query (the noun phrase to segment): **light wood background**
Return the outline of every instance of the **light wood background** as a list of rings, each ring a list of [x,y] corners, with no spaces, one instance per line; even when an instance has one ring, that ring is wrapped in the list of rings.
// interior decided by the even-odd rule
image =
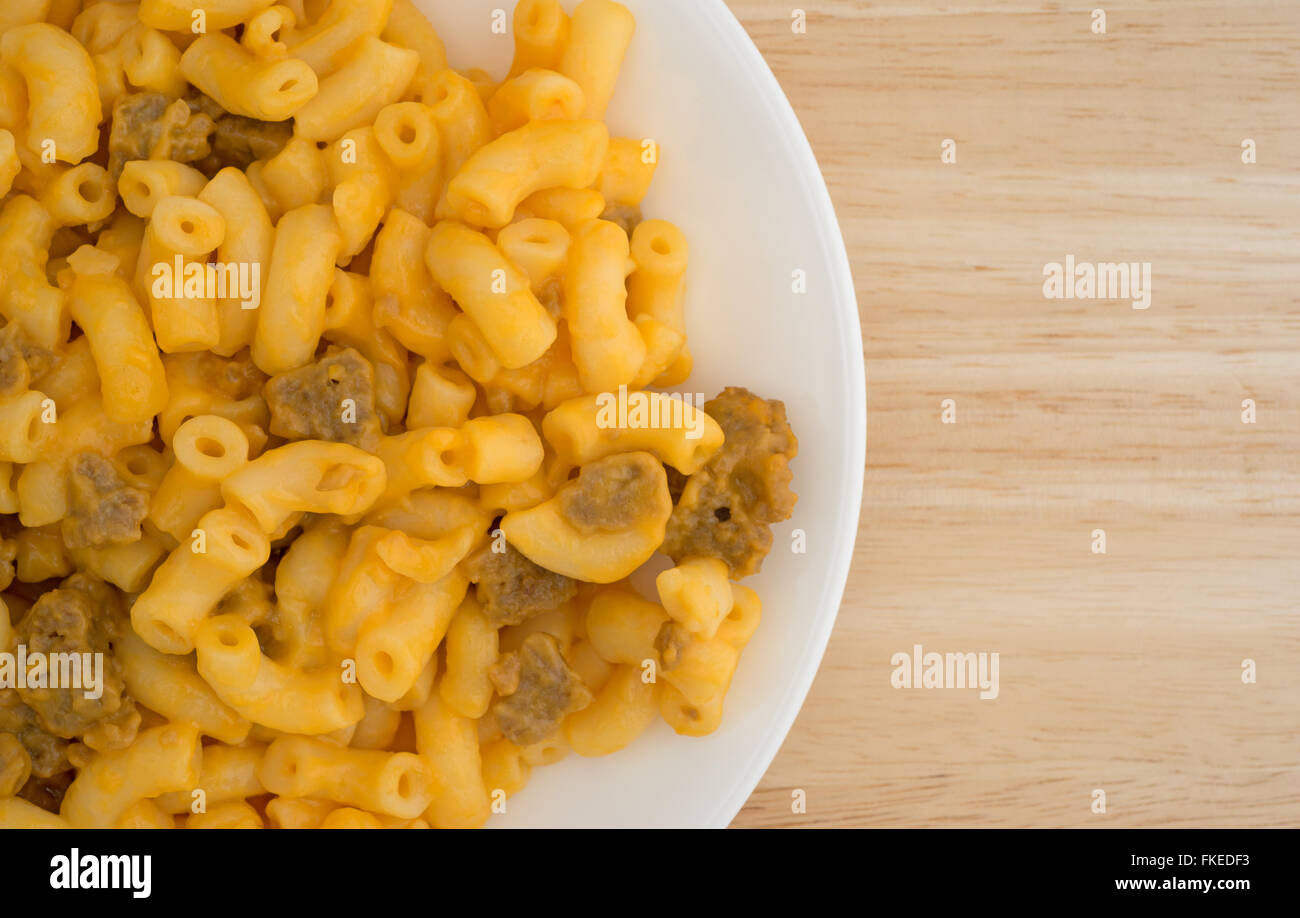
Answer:
[[[729,0],[789,94],[824,169],[852,259],[863,326],[869,401],[865,500],[852,574],[825,661],[795,727],[736,826],[1300,826],[1300,2],[956,0]],[[890,688],[890,656],[917,643],[932,651],[999,651],[1001,697],[982,702],[973,691]],[[1044,299],[1041,268],[1072,253],[1080,261],[1151,262],[1153,304],[1137,312],[1125,301]],[[793,6],[807,10],[807,35],[791,34]],[[957,424],[940,424],[941,400],[957,401]],[[1107,34],[1091,32],[1092,7],[1106,9]],[[1091,553],[1092,529],[1106,530],[1108,554]],[[957,141],[957,164],[939,162],[944,138]],[[1256,141],[1258,164],[1242,164],[1242,139]],[[792,789],[807,792],[807,814],[791,813]],[[1242,399],[1256,400],[1257,424],[1242,424]],[[1257,661],[1258,684],[1242,684],[1244,659]],[[1107,792],[1107,813],[1089,811],[1095,788]]]

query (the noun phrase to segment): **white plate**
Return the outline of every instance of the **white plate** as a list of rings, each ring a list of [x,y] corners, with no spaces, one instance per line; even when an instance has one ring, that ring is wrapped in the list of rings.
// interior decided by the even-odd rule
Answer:
[[[729,384],[785,401],[801,450],[793,466],[799,502],[793,519],[775,530],[775,546],[760,575],[746,580],[763,598],[763,623],[742,656],[720,729],[707,738],[679,738],[661,721],[630,747],[606,758],[587,760],[572,755],[557,765],[536,769],[528,786],[489,824],[498,827],[726,827],[743,805],[780,747],[812,682],[836,617],[852,555],[862,493],[866,421],[861,335],[851,272],[831,202],[811,149],[778,83],[743,29],[721,0],[621,0],[637,15],[638,29],[607,119],[615,135],[656,139],[662,150],[661,163],[643,212],[678,223],[692,247],[687,297],[688,331],[697,371],[682,390],[714,395]],[[493,10],[514,7],[496,0],[416,0],[444,39],[453,68],[481,67],[501,79],[512,57],[512,37],[491,33]],[[807,293],[792,293],[794,271],[806,271]],[[791,552],[794,530],[806,533],[806,554]]]

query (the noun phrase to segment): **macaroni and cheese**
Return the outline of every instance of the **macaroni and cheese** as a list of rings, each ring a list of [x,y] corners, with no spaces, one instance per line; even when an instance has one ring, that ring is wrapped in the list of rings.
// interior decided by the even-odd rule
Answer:
[[[514,11],[515,58],[503,78],[450,68],[440,37],[410,0],[87,0],[77,3],[18,3],[0,22],[0,827],[411,828],[481,826],[527,786],[532,771],[571,755],[603,756],[625,748],[660,720],[683,737],[717,730],[728,689],[761,616],[759,595],[737,581],[757,572],[794,503],[789,465],[798,448],[781,404],[732,387],[711,400],[666,392],[692,373],[684,305],[690,248],[680,228],[641,214],[662,150],[652,138],[612,136],[603,120],[637,23],[615,0],[520,0]]]

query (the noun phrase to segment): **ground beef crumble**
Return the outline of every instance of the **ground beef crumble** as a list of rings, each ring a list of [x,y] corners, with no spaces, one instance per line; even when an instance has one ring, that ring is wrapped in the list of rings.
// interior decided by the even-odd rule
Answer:
[[[520,747],[537,743],[553,733],[565,716],[586,707],[593,698],[581,678],[568,666],[555,636],[539,632],[529,636],[516,652],[505,655],[488,671],[500,696],[491,709],[505,738]]]
[[[717,557],[727,563],[734,579],[757,573],[772,544],[771,525],[790,518],[797,498],[789,486],[792,477],[788,462],[797,455],[798,443],[787,421],[783,402],[762,399],[742,388],[730,387],[704,406],[705,412],[720,424],[725,434],[725,444],[700,470],[686,480],[668,525],[663,551],[676,562],[692,556]]]

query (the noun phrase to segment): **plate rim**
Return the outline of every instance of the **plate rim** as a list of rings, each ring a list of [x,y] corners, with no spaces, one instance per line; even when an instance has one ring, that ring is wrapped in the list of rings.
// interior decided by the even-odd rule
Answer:
[[[865,478],[867,420],[865,361],[857,295],[843,233],[825,179],[810,142],[783,88],[755,43],[724,0],[689,0],[689,6],[709,23],[739,66],[779,128],[786,151],[798,166],[796,177],[815,213],[820,247],[834,267],[828,280],[840,334],[840,355],[848,385],[840,417],[848,434],[848,455],[840,483],[847,515],[836,529],[829,578],[824,582],[818,605],[820,612],[811,639],[794,669],[797,675],[787,687],[778,710],[761,743],[755,747],[728,794],[721,799],[704,824],[710,828],[728,828],[770,767],[798,716],[819,670],[841,607],[854,552],[861,515]]]

